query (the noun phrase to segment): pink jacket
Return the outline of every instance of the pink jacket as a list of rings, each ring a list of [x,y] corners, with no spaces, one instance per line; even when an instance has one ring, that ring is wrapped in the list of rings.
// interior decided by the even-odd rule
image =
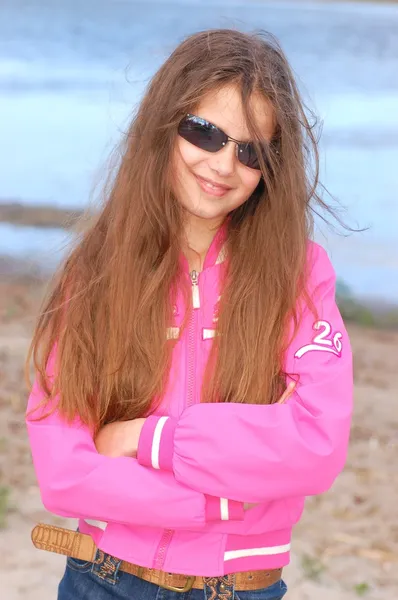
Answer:
[[[335,274],[324,250],[316,244],[309,243],[308,256],[311,267],[310,285],[319,317],[316,323],[308,308],[302,324],[285,357],[285,372],[300,374],[294,395],[283,405],[199,404],[199,395],[204,370],[216,326],[220,271],[225,259],[223,245],[225,231],[221,228],[209,249],[202,272],[197,276],[191,274],[194,308],[191,322],[182,334],[178,329],[182,319],[182,296],[175,307],[175,326],[167,332],[168,337],[178,338],[173,355],[172,371],[164,402],[155,414],[147,419],[140,440],[137,459],[128,457],[110,458],[98,454],[89,429],[77,420],[69,427],[56,412],[42,421],[27,420],[34,464],[45,508],[56,514],[79,519],[79,530],[89,534],[103,551],[135,564],[189,575],[214,576],[240,571],[277,568],[288,565],[292,527],[301,517],[305,497],[327,491],[343,467],[346,459],[352,408],[352,359],[349,339],[335,302]],[[29,398],[28,411],[36,407],[43,395],[36,383]],[[243,502],[258,504],[245,512]]]

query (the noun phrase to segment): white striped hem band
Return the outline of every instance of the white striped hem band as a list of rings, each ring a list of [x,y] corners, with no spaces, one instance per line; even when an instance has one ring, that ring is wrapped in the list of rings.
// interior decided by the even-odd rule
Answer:
[[[227,551],[224,554],[224,561],[228,561],[243,558],[258,556],[269,556],[273,555],[282,554],[290,551],[291,547],[291,543],[277,546],[246,549]],[[91,526],[96,527],[102,530],[105,530],[108,524],[108,523],[100,521],[88,519],[84,519],[85,523]]]
[[[224,561],[227,561],[242,558],[257,556],[267,556],[281,554],[288,552],[291,547],[291,543],[283,545],[268,547],[258,548],[227,551],[224,554]]]

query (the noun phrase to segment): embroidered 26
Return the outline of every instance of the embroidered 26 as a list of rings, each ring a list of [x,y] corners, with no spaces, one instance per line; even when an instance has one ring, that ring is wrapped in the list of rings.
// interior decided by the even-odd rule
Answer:
[[[295,356],[296,358],[300,358],[309,351],[320,351],[332,353],[341,358],[342,346],[342,333],[340,332],[333,333],[331,324],[327,321],[316,321],[313,326],[313,330],[322,330],[319,334],[314,337],[311,343],[302,347],[296,351]]]

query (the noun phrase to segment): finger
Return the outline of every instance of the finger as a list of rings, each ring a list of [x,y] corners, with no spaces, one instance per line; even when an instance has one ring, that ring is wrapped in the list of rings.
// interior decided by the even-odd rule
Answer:
[[[287,389],[279,399],[277,402],[277,403],[281,404],[285,402],[289,396],[288,393]]]
[[[296,387],[296,382],[292,381],[293,382],[290,382],[285,392],[285,400],[287,400],[293,393]]]
[[[281,403],[280,404],[286,401],[292,394],[296,386],[296,382],[290,382],[285,391],[281,397],[277,402],[277,403]]]

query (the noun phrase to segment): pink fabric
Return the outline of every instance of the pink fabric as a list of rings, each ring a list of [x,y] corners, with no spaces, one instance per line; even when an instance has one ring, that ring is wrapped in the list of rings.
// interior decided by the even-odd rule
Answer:
[[[209,521],[216,521],[221,519],[220,508],[220,499],[212,496],[207,496],[206,511],[206,519]]]
[[[250,535],[250,547],[254,548],[258,550],[258,554],[247,557],[243,557],[227,560],[225,563],[225,570],[226,574],[243,571],[254,570],[263,570],[280,568],[286,566],[289,562],[289,551],[275,554],[261,555],[261,548],[267,548],[274,549],[279,547],[283,548],[290,545],[291,537],[289,532],[285,530],[278,530],[266,535],[262,534],[254,535]],[[238,551],[242,548],[240,536],[234,535],[229,535],[227,541],[225,549],[225,553],[228,557],[229,553]]]
[[[152,416],[147,418],[141,432],[137,456],[138,462],[144,466],[153,467],[152,460],[152,444],[155,431],[160,421],[165,417]],[[174,434],[176,427],[176,421],[170,418],[168,418],[163,427],[159,450],[160,468],[169,471],[173,470],[172,463],[174,439]],[[206,503],[205,513],[207,521],[217,521],[222,520],[220,499],[209,495],[205,495]],[[243,520],[244,516],[243,502],[227,501],[228,520]]]
[[[137,457],[140,464],[153,467],[152,460],[153,441],[155,430],[161,418],[157,416],[149,416],[146,420],[141,432],[138,449]],[[163,427],[160,440],[159,455],[159,464],[161,469],[173,471],[173,467],[172,463],[174,447],[174,437],[177,424],[176,420],[169,418]]]
[[[225,235],[223,228],[215,238],[206,258],[204,271],[199,276],[200,307],[195,310],[189,327],[181,333],[173,352],[171,374],[162,405],[145,423],[138,448],[138,458],[107,458],[97,453],[90,431],[77,420],[70,426],[56,412],[40,421],[26,417],[34,464],[44,504],[51,512],[78,519],[103,550],[126,560],[151,567],[162,557],[164,571],[210,576],[242,570],[273,568],[285,565],[289,560],[291,530],[301,515],[305,497],[327,491],[343,467],[346,459],[352,410],[352,359],[349,339],[335,302],[335,274],[325,251],[315,244],[309,244],[308,261],[310,272],[309,291],[316,307],[317,317],[302,303],[302,322],[286,353],[284,371],[299,380],[293,396],[284,405],[199,404],[203,374],[212,344],[212,339],[202,340],[202,328],[213,328],[214,312],[220,292],[220,275],[223,265],[216,263]],[[29,398],[28,410],[38,407],[43,396],[37,382]],[[184,309],[182,293],[178,298],[177,313],[182,320]],[[243,512],[244,502],[257,504],[256,508]],[[49,364],[49,378],[54,367]]]
[[[175,425],[173,456],[170,460],[170,444],[161,445],[167,464],[172,463],[176,479],[192,488],[212,495],[256,503],[278,498],[319,494],[328,490],[345,464],[352,408],[352,360],[349,340],[335,302],[335,276],[325,253],[317,247],[318,259],[313,269],[314,297],[319,314],[318,320],[307,310],[302,324],[287,352],[286,372],[299,374],[299,383],[291,399],[284,404],[262,405],[228,404],[196,404],[185,409]],[[231,444],[229,440],[245,440],[245,443]],[[259,473],[267,474],[259,479]]]
[[[160,468],[171,472],[173,471],[172,460],[173,456],[174,440],[174,436],[176,427],[176,423],[172,418],[168,418],[163,428],[160,441],[159,456]]]
[[[243,502],[239,502],[231,500],[228,500],[228,504],[229,518],[231,520],[238,520],[243,519],[245,513],[244,508]]]
[[[152,443],[156,426],[157,426],[158,422],[161,417],[148,417],[141,431],[138,449],[137,454],[137,460],[141,465],[151,467],[152,465]],[[171,455],[172,458],[172,452]]]
[[[237,521],[244,519],[245,513],[244,506],[242,502],[237,502],[225,499],[228,515],[228,519],[224,519],[221,510],[221,499],[211,496],[206,496],[206,517],[207,521],[218,521],[222,520]]]

